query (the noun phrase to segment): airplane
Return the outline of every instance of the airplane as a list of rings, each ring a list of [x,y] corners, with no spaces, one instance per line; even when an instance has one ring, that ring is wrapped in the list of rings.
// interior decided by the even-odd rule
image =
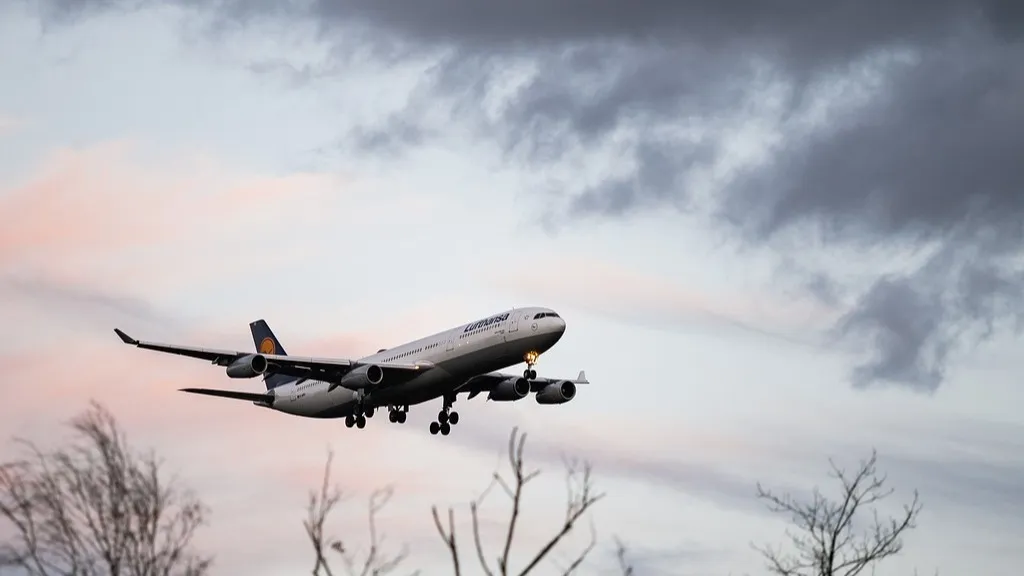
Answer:
[[[344,418],[346,426],[362,429],[378,407],[387,407],[391,423],[405,423],[410,406],[441,398],[444,406],[429,427],[431,435],[448,435],[460,416],[451,409],[459,393],[468,394],[468,400],[486,391],[488,401],[518,401],[533,393],[538,404],[563,404],[574,399],[578,385],[590,383],[582,369],[575,380],[539,377],[534,367],[541,354],[551,349],[563,335],[567,324],[553,309],[540,307],[514,308],[358,359],[289,356],[264,319],[249,323],[256,352],[209,349],[136,340],[117,328],[113,330],[124,343],[138,348],[200,359],[225,367],[230,378],[263,378],[267,392],[257,393],[205,388],[182,388],[183,392],[241,400],[292,415],[314,418]],[[527,363],[522,376],[497,372],[520,362]]]

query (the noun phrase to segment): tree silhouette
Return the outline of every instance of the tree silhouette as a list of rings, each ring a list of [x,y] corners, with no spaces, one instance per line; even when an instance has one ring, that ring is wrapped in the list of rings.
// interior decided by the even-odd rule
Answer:
[[[901,537],[906,530],[914,528],[921,507],[916,490],[910,503],[904,506],[901,515],[882,521],[874,506],[891,495],[894,490],[885,488],[886,477],[878,475],[876,468],[877,453],[873,449],[870,458],[861,462],[854,474],[847,473],[830,460],[831,476],[840,482],[841,490],[837,500],[826,498],[816,487],[809,502],[800,501],[788,495],[777,496],[757,485],[757,495],[774,512],[789,514],[797,531],[786,531],[794,551],[789,553],[767,547],[755,547],[766,559],[769,572],[782,576],[856,576],[884,559],[899,553],[903,546]],[[859,521],[869,513],[871,519],[862,526]]]
[[[384,576],[398,569],[407,556],[407,548],[403,546],[399,552],[391,555],[383,550],[384,535],[378,532],[376,518],[378,513],[386,507],[393,493],[392,487],[387,487],[373,492],[369,499],[368,521],[370,542],[369,547],[362,561],[357,560],[356,553],[340,540],[326,535],[325,524],[342,497],[340,488],[331,484],[331,472],[334,453],[329,451],[320,490],[310,492],[307,508],[308,516],[304,522],[304,526],[315,554],[315,564],[312,571],[313,576],[319,576],[322,570],[325,576],[335,575],[325,553],[328,549],[336,553],[342,561],[349,576]]]
[[[204,523],[205,508],[190,492],[176,487],[174,482],[161,474],[160,464],[152,454],[136,455],[131,451],[114,417],[101,405],[91,401],[90,408],[70,422],[77,440],[68,447],[46,453],[27,440],[14,439],[28,452],[24,459],[0,464],[0,518],[13,528],[14,537],[0,546],[0,566],[18,567],[31,576],[92,575],[131,576],[203,576],[213,561],[190,550],[195,530]]]
[[[473,532],[473,544],[481,566],[488,576],[498,574],[505,576],[511,573],[511,550],[522,510],[522,497],[525,486],[539,474],[538,470],[526,472],[523,455],[526,437],[513,428],[509,441],[509,460],[512,471],[511,479],[507,480],[497,472],[481,497],[470,503]],[[383,576],[397,570],[407,558],[407,548],[403,546],[397,553],[386,553],[383,547],[384,536],[378,533],[376,517],[387,503],[392,493],[390,486],[371,495],[368,515],[370,544],[364,558],[358,562],[345,543],[325,535],[325,525],[341,499],[341,490],[331,485],[330,473],[333,454],[329,453],[322,484],[319,490],[311,491],[304,525],[314,551],[313,576],[334,576],[327,557],[329,549],[341,557],[350,576]],[[568,495],[565,515],[546,544],[530,556],[525,566],[514,573],[525,575],[541,564],[604,495],[593,492],[590,465],[572,460],[567,462],[566,476]],[[507,524],[500,554],[495,564],[487,562],[479,527],[479,506],[494,487],[500,487],[512,501],[512,512]],[[446,529],[443,525],[438,509],[435,505],[432,509],[434,523],[452,558],[454,574],[460,576],[462,569],[459,557],[459,545],[455,532],[455,514],[452,508],[448,509]],[[561,571],[565,574],[575,573],[595,546],[596,536],[592,524],[589,544]],[[633,570],[627,560],[625,546],[616,539],[618,559],[623,575],[632,576]]]
[[[523,456],[526,434],[520,435],[514,427],[509,437],[508,456],[512,474],[511,481],[507,481],[501,474],[495,472],[491,483],[479,498],[470,503],[474,546],[480,566],[488,576],[507,576],[512,573],[524,576],[536,568],[563,539],[574,530],[577,524],[604,495],[594,492],[591,479],[591,468],[588,462],[567,461],[567,472],[566,476],[568,495],[564,519],[547,543],[534,552],[523,568],[513,571],[510,567],[510,553],[521,511],[524,487],[539,474],[539,470],[526,471]],[[510,499],[512,504],[511,514],[506,527],[503,545],[495,564],[488,562],[483,546],[479,528],[479,507],[494,486],[500,487]],[[455,575],[460,576],[461,572],[458,543],[455,532],[454,511],[449,506],[447,528],[443,527],[437,507],[433,506],[432,511],[436,529],[450,552]],[[589,544],[562,570],[563,574],[574,574],[595,546],[597,537],[591,523]],[[624,549],[619,557],[624,562]],[[624,573],[628,567],[624,564]]]

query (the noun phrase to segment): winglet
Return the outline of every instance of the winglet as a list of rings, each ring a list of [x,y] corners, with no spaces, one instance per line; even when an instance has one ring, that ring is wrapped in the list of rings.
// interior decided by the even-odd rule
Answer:
[[[139,341],[134,339],[129,336],[124,332],[117,328],[115,328],[114,331],[122,341],[126,344],[134,345],[138,345]]]
[[[584,370],[581,370],[576,380],[576,383],[581,384],[589,384],[589,382],[586,377],[585,372]]]

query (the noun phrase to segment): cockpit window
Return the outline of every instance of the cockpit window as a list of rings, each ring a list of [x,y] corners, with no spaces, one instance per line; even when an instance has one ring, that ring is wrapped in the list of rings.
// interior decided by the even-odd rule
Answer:
[[[557,314],[553,312],[542,312],[535,314],[535,315],[533,319],[538,319],[546,317],[559,318],[558,314]]]

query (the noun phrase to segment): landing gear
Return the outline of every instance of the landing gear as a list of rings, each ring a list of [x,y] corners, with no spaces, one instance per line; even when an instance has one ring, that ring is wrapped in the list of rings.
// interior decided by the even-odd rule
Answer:
[[[451,432],[451,426],[458,424],[459,418],[459,413],[450,410],[455,399],[454,396],[446,396],[444,399],[444,407],[438,414],[438,419],[430,424],[430,432],[433,436],[439,433],[446,436]]]
[[[360,414],[359,416],[352,415],[346,416],[345,423],[346,427],[351,428],[355,426],[361,429],[365,428],[366,424],[366,417]]]
[[[527,369],[524,370],[523,377],[528,380],[535,380],[537,377],[537,373],[533,368],[539,357],[539,352],[531,351],[524,354],[524,360],[527,365]]]
[[[389,406],[389,421],[393,423],[406,423],[407,415],[409,409],[408,405],[399,407],[397,406]]]
[[[374,412],[374,406],[365,406],[360,398],[360,402],[356,404],[352,414],[346,417],[345,421],[346,427],[351,428],[354,426],[363,429],[366,425],[366,419],[373,416]]]

